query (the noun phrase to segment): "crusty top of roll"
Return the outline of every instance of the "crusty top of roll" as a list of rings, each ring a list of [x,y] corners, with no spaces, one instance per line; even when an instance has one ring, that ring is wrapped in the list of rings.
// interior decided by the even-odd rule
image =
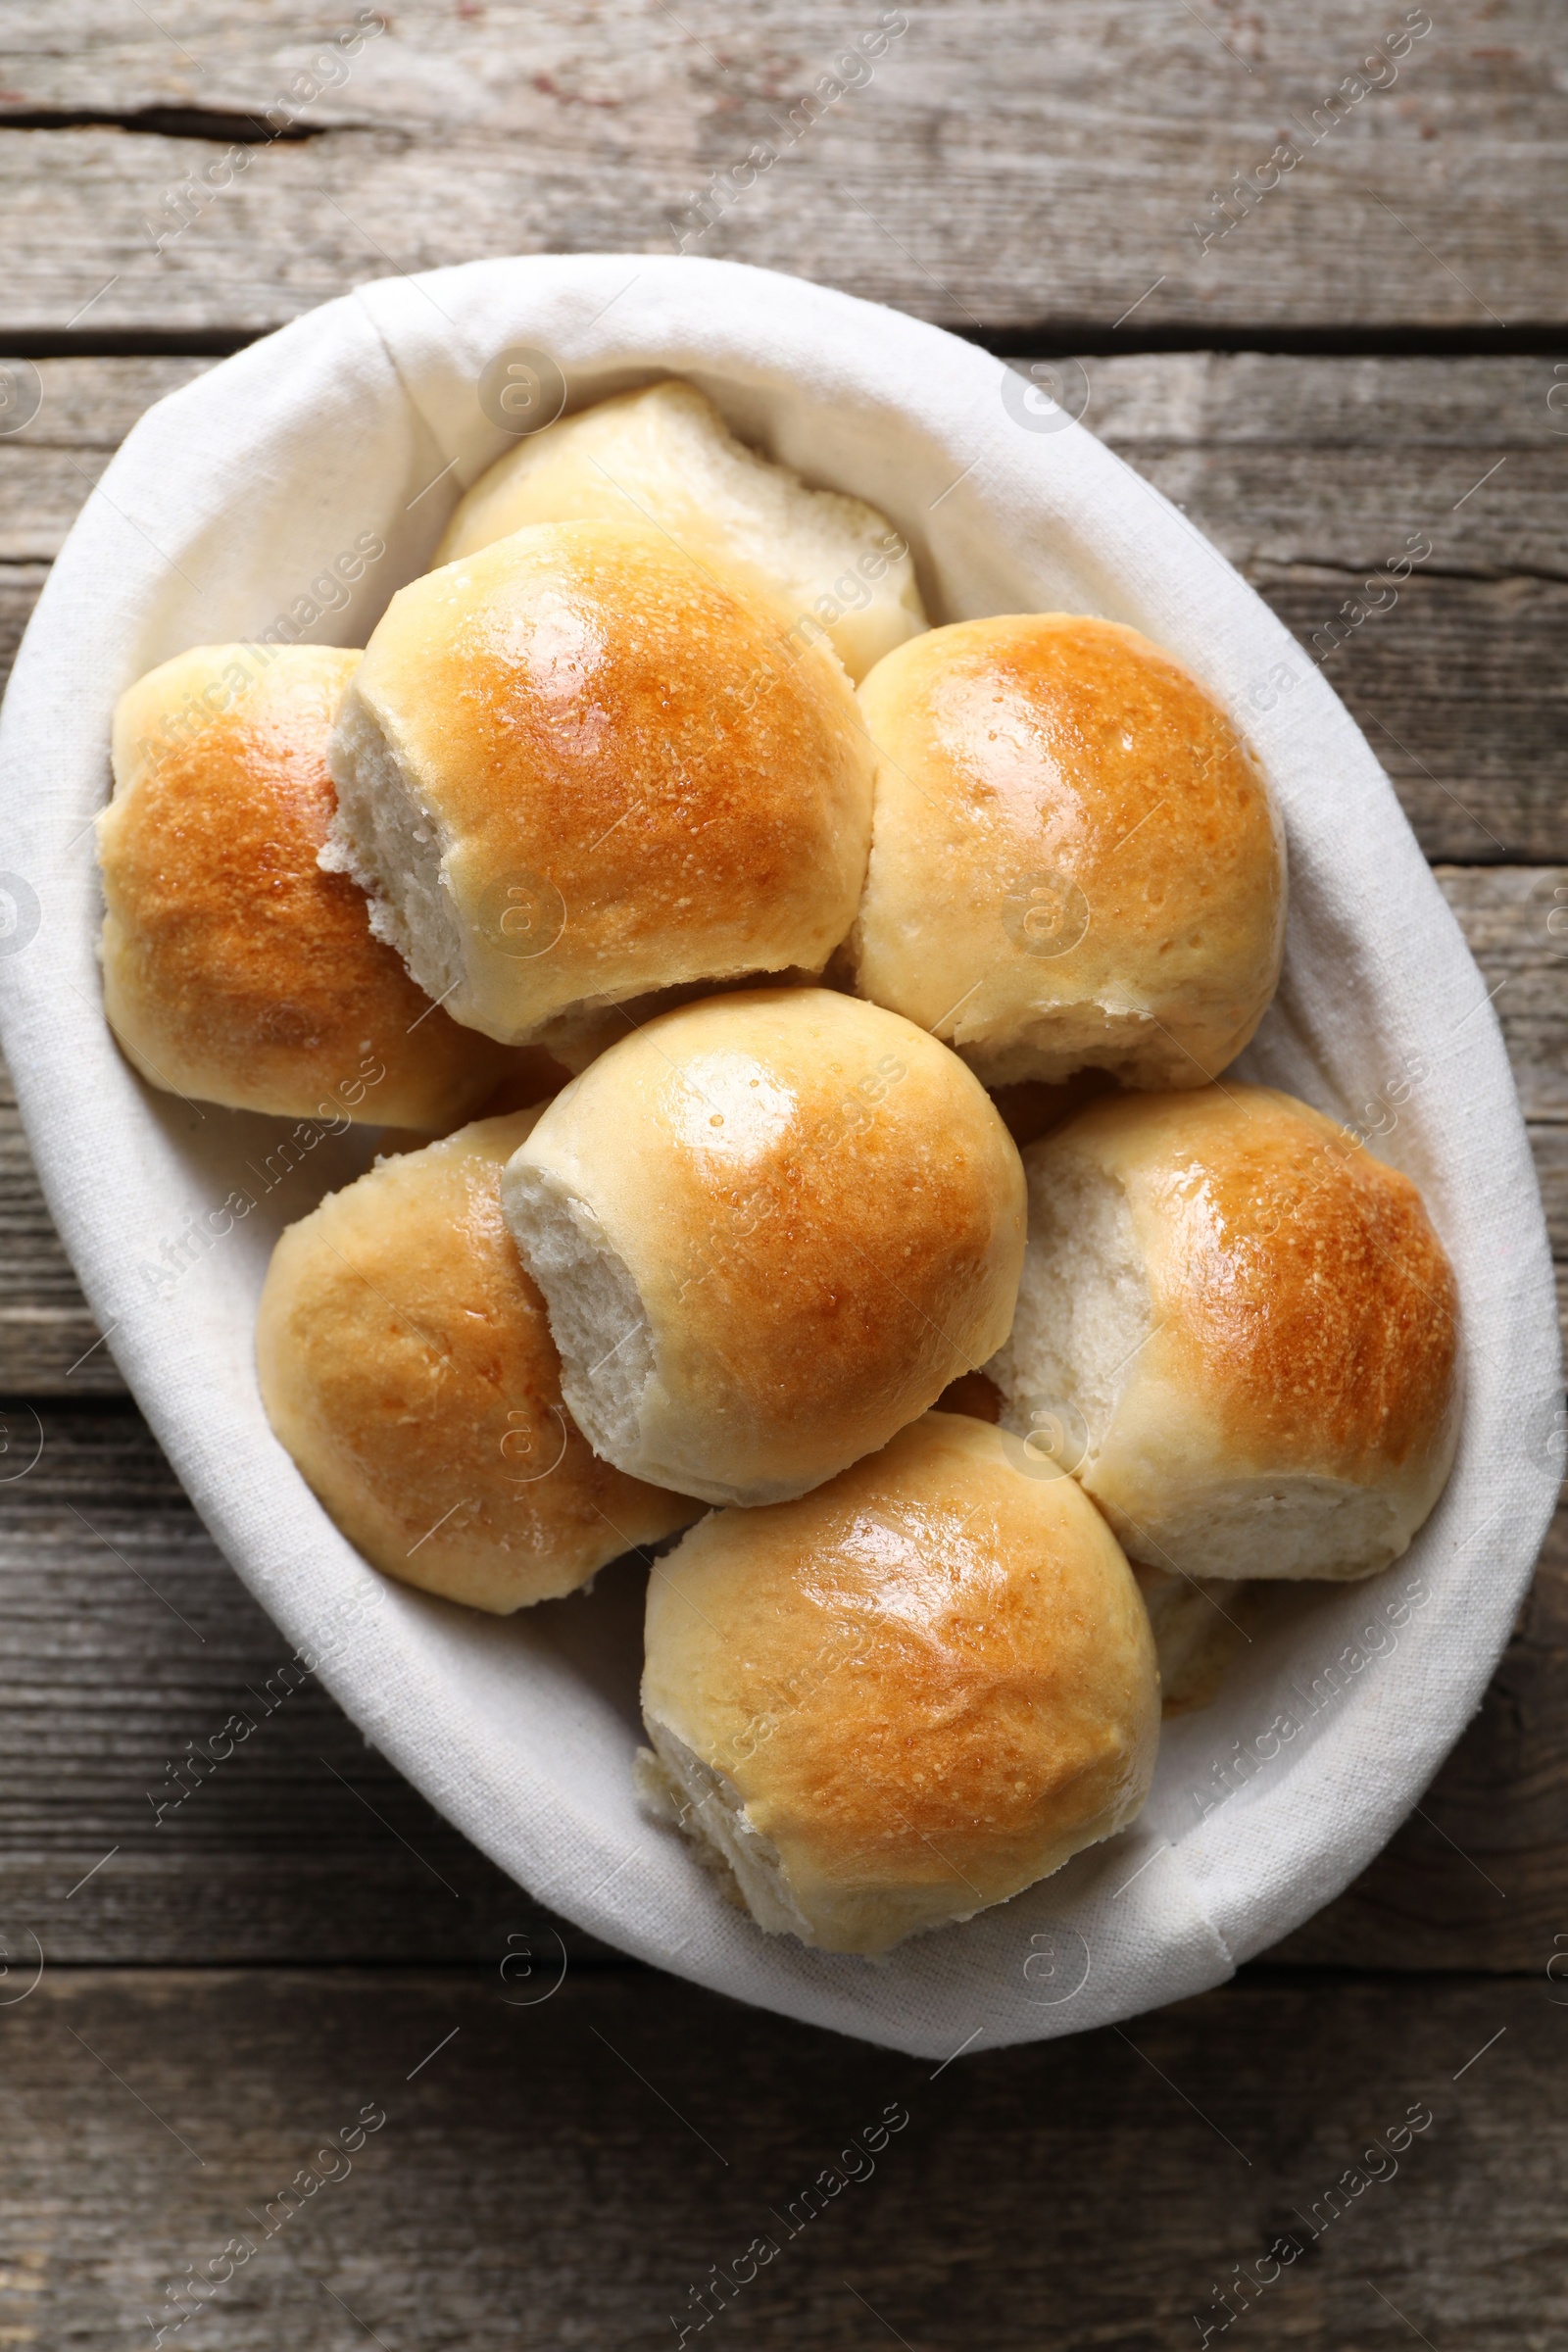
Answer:
[[[689,1523],[699,1506],[665,1491],[638,1484],[595,1457],[562,1404],[559,1364],[540,1293],[518,1258],[499,1208],[500,1170],[540,1114],[536,1108],[475,1123],[425,1149],[377,1162],[373,1169],[284,1231],[275,1248],[259,1309],[256,1351],[263,1397],[272,1428],[333,1519],[372,1564],[409,1585],[501,1614],[573,1590],[611,1558]]]
[[[896,1015],[826,990],[749,991],[664,1013],[601,1056],[553,1102],[506,1174],[506,1212],[549,1298],[572,1408],[601,1450],[643,1474],[716,1501],[770,1501],[811,1486],[886,1440],[1005,1338],[1024,1246],[1024,1185],[1017,1152],[984,1091],[954,1055]],[[622,1426],[587,1374],[611,1350],[599,1390],[638,1380]],[[616,1269],[614,1293],[590,1287]]]
[[[442,565],[534,523],[589,519],[655,523],[703,564],[719,564],[779,603],[791,629],[805,638],[825,632],[853,679],[859,679],[888,650],[927,624],[907,548],[885,516],[857,497],[807,487],[792,469],[761,457],[733,436],[711,400],[691,384],[672,379],[612,397],[520,440],[481,475],[457,508],[434,561]]]
[[[528,528],[404,587],[377,627],[345,706],[332,762],[360,874],[391,906],[389,935],[462,1020],[519,1043],[564,1012],[691,981],[822,964],[850,927],[863,876],[870,818],[870,760],[848,680],[830,648],[786,646],[776,612],[745,586],[695,564],[662,533],[618,523],[583,522]],[[368,802],[367,726],[385,744],[442,866],[426,916],[448,928],[437,957],[405,907],[407,871],[368,871]]]
[[[107,1015],[130,1059],[152,1085],[207,1101],[289,1116],[339,1116],[428,1131],[450,1124],[484,1102],[510,1060],[492,1042],[457,1026],[416,987],[394,952],[371,937],[366,897],[341,875],[323,873],[316,862],[334,810],[325,748],[342,695],[362,657],[352,650],[236,645],[194,648],[149,672],[120,698],[114,723],[115,795],[97,825],[107,909],[103,947]]]
[[[1415,1186],[1326,1116],[1276,1089],[1229,1087],[1152,1104],[1106,1101],[1077,1115],[1062,1137],[1076,1152],[1091,1152],[1124,1184],[1141,1237],[1157,1333],[1148,1351],[1175,1393],[1200,1397],[1226,1414],[1227,1434],[1239,1456],[1303,1465],[1361,1483],[1422,1457],[1444,1429],[1453,1396],[1457,1341],[1457,1294],[1451,1267]]]
[[[1331,1486],[1374,1492],[1381,1499],[1374,1553],[1337,1560],[1333,1523],[1324,1530],[1325,1559],[1295,1574],[1362,1574],[1401,1552],[1440,1492],[1451,1458],[1457,1419],[1457,1294],[1451,1267],[1414,1185],[1325,1116],[1281,1092],[1230,1083],[1195,1093],[1111,1099],[1087,1107],[1026,1152],[1032,1194],[1071,1185],[1075,1167],[1102,1173],[1122,1192],[1147,1293],[1144,1339],[1121,1368],[1108,1434],[1092,1429],[1084,1480],[1112,1515],[1125,1514],[1129,1548],[1140,1551],[1138,1531],[1191,1525],[1198,1545],[1204,1516],[1260,1482],[1304,1481],[1324,1494]],[[1050,1301],[1036,1298],[1027,1269],[1014,1329],[996,1372],[1015,1407],[1029,1397],[1034,1364],[1060,1351]],[[1201,1553],[1167,1533],[1152,1559],[1200,1573]],[[1262,1528],[1256,1564],[1216,1565],[1216,1573],[1278,1574]]]
[[[1027,1475],[1016,1441],[976,1420],[932,1412],[805,1499],[757,1511],[711,1513],[660,1566],[649,1592],[643,1713],[668,1778],[699,1814],[695,1826],[725,1852],[761,1922],[832,1950],[879,1953],[905,1936],[1008,1898],[1130,1821],[1148,1793],[1159,1728],[1158,1683],[1148,1616],[1116,1540],[1073,1480]]]
[[[887,656],[860,687],[861,708],[878,752],[873,848],[855,942],[860,992],[900,1010],[959,1048],[988,1084],[1063,1079],[1082,1066],[1106,1067],[1135,1086],[1199,1086],[1218,1073],[1250,1037],[1278,980],[1286,905],[1282,832],[1263,774],[1224,711],[1171,656],[1130,628],[1098,618],[1058,613],[987,617],[933,630]]]

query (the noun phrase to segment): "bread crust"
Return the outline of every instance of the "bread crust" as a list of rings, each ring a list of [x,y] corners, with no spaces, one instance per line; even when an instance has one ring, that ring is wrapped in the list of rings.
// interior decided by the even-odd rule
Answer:
[[[1444,1488],[1456,1445],[1460,1397],[1458,1298],[1452,1268],[1414,1184],[1324,1115],[1277,1090],[1228,1084],[1196,1093],[1107,1100],[1081,1111],[1025,1154],[1033,1200],[1086,1162],[1123,1190],[1148,1286],[1149,1337],[1126,1369],[1108,1425],[1092,1443],[1081,1475],[1135,1557],[1191,1574],[1362,1576],[1401,1554]],[[1204,1557],[1204,1518],[1265,1503],[1270,1492],[1342,1508],[1341,1535],[1327,1527],[1312,1565],[1282,1568],[1260,1518],[1258,1551],[1251,1565],[1217,1565]],[[1033,1385],[1022,1316],[994,1372],[1007,1398],[1006,1417],[1022,1428]]]
[[[532,1183],[548,1181],[580,1201],[630,1277],[650,1335],[653,1366],[631,1449],[620,1449],[590,1417],[567,1346],[567,1393],[600,1446],[629,1469],[718,1501],[769,1501],[810,1487],[885,1442],[1005,1338],[1022,1259],[1025,1189],[1017,1151],[986,1094],[956,1056],[896,1015],[825,990],[748,991],[663,1014],[603,1055],[549,1107],[507,1174],[506,1206],[527,1254]]]
[[[393,952],[371,936],[366,897],[343,876],[318,867],[335,807],[325,749],[342,696],[362,657],[352,650],[227,645],[193,649],[151,671],[120,699],[114,729],[115,795],[97,824],[106,907],[103,952],[106,1013],[127,1056],[152,1086],[236,1108],[438,1131],[476,1109],[508,1071],[509,1055],[431,1005]]]
[[[859,688],[862,713],[878,752],[872,856],[853,946],[858,990],[948,1039],[990,1085],[1062,1081],[1083,1067],[1105,1068],[1132,1087],[1199,1087],[1216,1076],[1250,1039],[1279,981],[1286,905],[1283,832],[1262,770],[1225,713],[1172,657],[1132,629],[1094,617],[1060,614],[994,616],[936,629],[889,654]]]
[[[870,758],[847,677],[828,647],[787,645],[777,612],[744,585],[693,561],[661,533],[616,522],[535,525],[414,582],[399,593],[375,631],[346,703],[333,759],[357,870],[394,910],[392,932],[416,973],[464,1021],[513,1043],[536,1038],[563,1015],[694,981],[799,968],[819,971],[852,923],[864,872],[870,826]],[[369,870],[355,741],[362,720],[375,728],[439,849],[441,905],[455,928],[452,971],[422,968],[417,931],[395,927],[402,874]],[[508,936],[514,901],[530,930],[522,940]]]
[[[559,1368],[541,1295],[519,1260],[500,1211],[500,1171],[538,1114],[535,1109],[475,1123],[428,1148],[384,1161],[283,1232],[274,1251],[258,1312],[257,1360],[263,1399],[273,1430],[334,1521],[373,1565],[407,1585],[500,1615],[573,1591],[612,1557],[689,1524],[700,1504],[630,1479],[595,1457],[562,1403]]]
[[[1121,1548],[1073,1480],[1030,1475],[1015,1442],[980,1421],[933,1412],[806,1498],[760,1511],[711,1513],[662,1562],[649,1587],[643,1715],[662,1756],[694,1755],[772,1861],[804,1939],[830,1950],[879,1953],[905,1936],[1008,1898],[1133,1819],[1150,1788],[1158,1734],[1159,1685],[1148,1616]],[[700,1804],[686,1826],[711,1836]]]

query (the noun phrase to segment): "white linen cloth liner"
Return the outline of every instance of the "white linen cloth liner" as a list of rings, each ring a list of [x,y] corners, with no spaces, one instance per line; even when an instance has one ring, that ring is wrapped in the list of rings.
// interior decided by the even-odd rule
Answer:
[[[348,1714],[442,1812],[521,1885],[612,1944],[743,2000],[931,2057],[1094,2027],[1210,1987],[1327,1902],[1388,1839],[1473,1711],[1508,1633],[1553,1502],[1560,1440],[1551,1269],[1527,1142],[1488,995],[1372,753],[1306,655],[1185,517],[1077,424],[1028,430],[1003,403],[1004,363],[913,319],[770,272],[686,258],[617,255],[499,260],[364,286],[244,351],[154,408],[132,431],[69,538],[29,627],[0,726],[5,860],[38,896],[42,927],[1,964],[4,1043],[51,1208],[124,1375],[207,1526],[291,1643],[302,1644]],[[1451,1486],[1407,1558],[1369,1586],[1301,1588],[1209,1710],[1167,1727],[1154,1794],[1137,1829],[1007,1905],[869,1964],[761,1936],[631,1795],[638,1638],[629,1570],[607,1576],[601,1592],[498,1622],[382,1583],[336,1533],[266,1427],[254,1380],[251,1320],[278,1226],[367,1162],[364,1135],[323,1142],[275,1183],[281,1123],[188,1104],[141,1087],[114,1047],[101,1014],[91,815],[107,794],[110,710],[127,682],[187,645],[256,637],[367,531],[386,540],[346,606],[304,634],[360,646],[396,586],[425,567],[457,497],[508,445],[475,399],[484,365],[512,345],[553,354],[576,405],[668,371],[703,384],[742,434],[817,481],[862,494],[907,534],[936,618],[1063,607],[1129,621],[1174,651],[1247,725],[1289,820],[1292,904],[1285,984],[1242,1073],[1279,1083],[1342,1117],[1380,1122],[1391,1085],[1410,1088],[1379,1149],[1418,1180],[1459,1273],[1468,1392],[1462,1445]],[[259,1205],[209,1245],[179,1238],[238,1189]],[[1213,1765],[1229,1757],[1236,1792],[1216,1802]],[[1310,1717],[1282,1744],[1275,1716]]]

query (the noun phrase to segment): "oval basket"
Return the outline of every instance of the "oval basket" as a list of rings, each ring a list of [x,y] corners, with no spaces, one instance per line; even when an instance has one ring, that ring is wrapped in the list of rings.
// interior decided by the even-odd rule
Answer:
[[[244,351],[154,408],[131,432],[69,538],[28,629],[0,725],[0,777],[15,921],[0,967],[4,1044],[50,1206],[124,1376],[200,1513],[240,1576],[367,1736],[506,1873],[609,1943],[740,1999],[932,2057],[1093,2027],[1208,1987],[1301,1922],[1367,1863],[1422,1790],[1476,1705],[1508,1634],[1553,1501],[1559,1461],[1558,1352],[1549,1256],[1523,1125],[1488,995],[1371,751],[1302,649],[1175,508],[997,359],[912,319],[769,272],[684,258],[614,255],[502,260],[367,285]],[[1137,1827],[1008,1904],[868,1964],[761,1936],[632,1796],[640,1598],[631,1563],[607,1572],[597,1592],[495,1622],[381,1582],[335,1532],[266,1427],[251,1361],[254,1305],[275,1232],[366,1163],[368,1144],[152,1094],[122,1060],[104,1025],[94,944],[100,916],[89,820],[107,795],[110,711],[129,680],[187,645],[259,637],[281,616],[307,640],[361,646],[395,587],[425,567],[458,496],[509,444],[492,390],[513,354],[577,405],[669,372],[703,385],[742,436],[819,482],[874,501],[909,539],[934,618],[1068,608],[1132,623],[1180,657],[1249,730],[1288,820],[1293,901],[1283,988],[1239,1074],[1281,1085],[1362,1129],[1421,1185],[1459,1274],[1468,1398],[1458,1462],[1445,1498],[1406,1558],[1365,1586],[1294,1590],[1208,1711],[1167,1725],[1153,1796]]]

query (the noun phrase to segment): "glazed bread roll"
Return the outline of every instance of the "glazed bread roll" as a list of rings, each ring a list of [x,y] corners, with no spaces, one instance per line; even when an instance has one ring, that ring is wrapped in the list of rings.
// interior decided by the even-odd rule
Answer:
[[[322,647],[231,645],[195,648],[155,668],[120,697],[113,729],[114,797],[97,821],[98,851],[107,909],[102,944],[106,1014],[132,1066],[155,1088],[230,1106],[293,1117],[326,1116],[437,1132],[474,1111],[507,1073],[510,1057],[490,1041],[459,1027],[413,983],[396,955],[370,935],[366,899],[348,880],[317,865],[334,809],[325,751],[338,707],[361,654]]]
[[[1364,1578],[1400,1556],[1438,1499],[1451,1464],[1457,1430],[1457,1311],[1454,1276],[1414,1186],[1319,1112],[1274,1090],[1231,1085],[1189,1094],[1108,1100],[1084,1110],[1027,1152],[1031,1234],[1012,1334],[989,1370],[1004,1396],[1004,1420],[1033,1448],[1075,1470],[1135,1559],[1196,1578]]]
[[[853,947],[858,991],[951,1041],[988,1085],[1061,1081],[1083,1067],[1108,1070],[1130,1087],[1198,1087],[1218,1074],[1250,1038],[1278,983],[1286,908],[1283,835],[1262,771],[1223,711],[1171,657],[1130,628],[1102,620],[1059,613],[977,619],[935,630],[885,657],[859,690],[866,726],[878,750],[873,847]]]
[[[373,898],[373,925],[456,1018],[506,1042],[551,1041],[550,1027],[657,989],[796,966],[817,972],[849,928],[862,882],[871,815],[869,755],[843,666],[826,645],[786,648],[775,611],[748,588],[696,565],[662,534],[615,521],[537,525],[413,582],[391,601],[345,700],[331,754],[340,808],[332,855]]]
[[[659,1566],[649,1585],[642,1706],[654,1753],[641,1759],[640,1788],[729,1871],[758,1925],[828,1950],[869,1954],[1012,1896],[1133,1820],[1149,1789],[1159,1732],[1159,1685],[1148,1617],[1121,1548],[1072,1479],[1020,1475],[999,1431],[973,1419],[931,1413],[806,1498],[760,1511],[710,1513]]]
[[[256,1337],[262,1397],[272,1429],[337,1526],[375,1567],[413,1587],[500,1615],[572,1591],[613,1556],[688,1525],[701,1506],[663,1490],[640,1484],[596,1458],[562,1405],[559,1365],[539,1291],[520,1264],[500,1211],[500,1171],[539,1114],[537,1108],[475,1123],[428,1148],[379,1163],[279,1237],[263,1291]]]
[[[725,568],[779,604],[800,643],[824,634],[857,681],[885,654],[927,625],[907,547],[884,515],[856,497],[807,487],[791,469],[762,458],[734,437],[710,399],[689,383],[668,380],[612,397],[522,439],[483,474],[460,503],[435,558],[438,566],[465,557],[524,526],[545,522],[604,520],[657,525],[703,566]]]
[[[822,989],[750,991],[666,1012],[608,1051],[555,1100],[507,1168],[502,1193],[508,1222],[548,1301],[568,1406],[597,1451],[630,1473],[721,1503],[768,1503],[801,1494],[885,1442],[1006,1338],[1024,1237],[1024,1184],[1017,1152],[984,1091],[954,1055],[896,1015]]]

